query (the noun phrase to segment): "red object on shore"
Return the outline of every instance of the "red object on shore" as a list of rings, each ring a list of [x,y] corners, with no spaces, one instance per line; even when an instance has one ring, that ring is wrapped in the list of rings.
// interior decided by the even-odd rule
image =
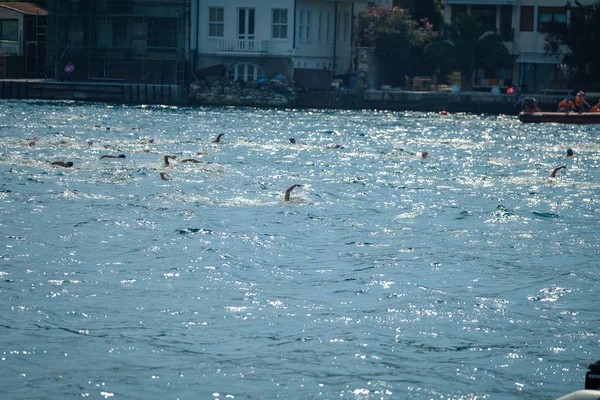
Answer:
[[[513,87],[510,87],[506,89],[506,94],[514,94],[515,90]]]

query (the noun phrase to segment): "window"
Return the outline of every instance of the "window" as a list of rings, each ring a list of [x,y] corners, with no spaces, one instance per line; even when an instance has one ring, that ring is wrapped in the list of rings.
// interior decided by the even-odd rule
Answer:
[[[306,13],[306,28],[305,37],[308,42],[310,42],[311,36],[311,10],[307,10]]]
[[[0,40],[13,41],[18,41],[18,20],[0,20]]]
[[[538,20],[540,24],[543,23],[553,22],[566,23],[567,21],[567,16],[565,8],[561,7],[539,7],[538,16]]]
[[[264,77],[264,73],[260,67],[255,64],[251,63],[238,63],[231,66],[228,72],[228,76],[237,81],[255,81]]]
[[[209,7],[209,37],[224,37],[224,8],[220,7]]]
[[[272,39],[287,39],[288,35],[287,31],[288,29],[288,14],[287,9],[273,9],[272,17]]]
[[[68,41],[71,46],[80,46],[84,45],[84,21],[81,19],[68,19]]]
[[[524,32],[533,32],[534,18],[534,6],[521,6],[520,30]]]
[[[128,41],[128,19],[124,17],[120,17],[116,18],[113,18],[112,23],[112,45],[116,47],[130,47],[130,43]]]
[[[340,36],[341,18],[341,13],[338,12],[336,15],[335,25],[336,31],[335,35],[335,40],[338,41],[340,40]]]
[[[345,13],[344,16],[343,38],[343,39],[346,43],[348,41],[349,29],[349,13]]]
[[[148,47],[160,47],[164,48],[175,47],[177,46],[177,18],[148,18]]]
[[[496,6],[473,5],[471,8],[471,14],[475,14],[479,15],[483,23],[486,30],[492,31],[496,32]]]
[[[569,77],[569,66],[566,64],[560,64],[552,66],[554,67],[553,76],[555,81],[568,81]]]
[[[305,24],[304,18],[305,20],[305,10],[300,10],[299,13],[298,32],[298,38],[301,42],[304,38]]]
[[[327,12],[326,23],[326,41],[329,43],[331,40],[331,12]]]
[[[97,20],[96,37],[96,43],[99,48],[107,48],[111,46],[112,40],[112,20],[104,18]]]
[[[512,22],[512,6],[501,6],[500,11],[500,35],[503,41],[514,41],[513,35]]]
[[[311,34],[311,10],[299,10],[299,17],[298,38],[299,40],[309,42]]]
[[[319,42],[322,40],[323,32],[324,29],[323,24],[323,11],[319,11],[318,23],[317,34],[317,38]]]

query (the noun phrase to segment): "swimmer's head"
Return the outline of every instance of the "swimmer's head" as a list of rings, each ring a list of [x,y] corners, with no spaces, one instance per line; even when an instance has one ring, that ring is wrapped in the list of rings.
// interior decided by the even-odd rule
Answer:
[[[574,154],[573,150],[569,148],[568,150],[567,148],[567,156],[570,157],[574,155]]]
[[[296,139],[295,138],[291,138],[289,139],[290,143],[295,144],[296,143]]]
[[[118,158],[126,158],[126,155],[125,154],[122,154],[118,155]]]
[[[71,161],[65,163],[66,167],[72,167],[74,165],[73,162],[69,162]]]
[[[429,155],[430,154],[426,151],[423,151],[421,154],[422,158],[427,158]]]
[[[153,138],[149,138],[148,141],[150,143],[154,143],[154,139]]]

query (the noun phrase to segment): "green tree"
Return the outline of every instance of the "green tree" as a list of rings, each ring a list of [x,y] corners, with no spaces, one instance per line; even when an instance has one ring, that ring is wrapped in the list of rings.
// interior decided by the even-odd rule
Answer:
[[[472,91],[474,74],[477,68],[495,68],[512,64],[512,59],[500,36],[494,32],[486,30],[484,21],[478,13],[473,14],[463,14],[458,16],[451,26],[446,25],[443,36],[427,47],[427,53],[431,61],[440,68],[442,73],[459,70],[461,75],[461,84],[464,91]]]
[[[426,19],[436,27],[442,26],[443,22],[442,8],[441,0],[394,0],[394,6],[408,10],[411,14],[413,20],[418,21]]]
[[[433,25],[426,20],[420,21],[415,21],[408,10],[396,7],[388,9],[375,6],[371,6],[366,10],[360,13],[358,19],[358,34],[360,46],[376,47],[376,53],[386,65],[397,66],[398,70],[408,71],[409,66],[416,67],[426,45],[436,38],[437,34],[433,29]]]
[[[572,67],[574,72],[574,83],[581,84],[585,83],[592,84],[596,89],[600,87],[600,81],[597,72],[600,67],[600,32],[600,2],[586,7],[576,0],[576,6],[569,9],[570,13],[570,23],[558,22],[550,22],[540,25],[545,37],[545,52],[556,55],[564,55],[564,62]]]

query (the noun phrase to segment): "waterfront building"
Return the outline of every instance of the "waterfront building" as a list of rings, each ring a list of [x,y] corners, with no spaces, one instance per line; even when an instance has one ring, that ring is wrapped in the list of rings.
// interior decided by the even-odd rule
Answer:
[[[30,77],[37,77],[42,73],[45,57],[47,11],[28,2],[0,2],[0,79],[14,79]]]
[[[444,18],[446,23],[451,24],[454,17],[459,14],[477,12],[483,13],[491,28],[500,34],[513,59],[513,67],[488,70],[478,69],[475,79],[474,88],[490,88],[497,85],[506,87],[512,83],[518,83],[525,91],[557,91],[561,89],[567,89],[569,74],[568,66],[562,62],[563,55],[550,55],[545,53],[544,46],[545,42],[544,36],[541,32],[541,26],[544,22],[553,21],[569,23],[570,7],[575,5],[569,0],[442,0],[444,7]],[[579,0],[583,4],[588,6],[596,0]]]
[[[368,1],[356,2],[349,0],[248,0],[242,3],[236,0],[191,0],[191,36],[190,45],[192,69],[199,75],[220,69],[228,76],[236,80],[250,81],[281,76],[294,79],[298,86],[310,89],[328,89],[334,77],[352,71],[355,63],[355,18],[358,11],[363,9]],[[386,0],[382,3],[392,3]]]
[[[48,0],[48,30],[46,75],[51,78],[61,79],[65,65],[70,62],[75,66],[71,80],[82,81],[111,82],[175,85],[183,86],[186,82],[187,63],[189,56],[189,0]]]

